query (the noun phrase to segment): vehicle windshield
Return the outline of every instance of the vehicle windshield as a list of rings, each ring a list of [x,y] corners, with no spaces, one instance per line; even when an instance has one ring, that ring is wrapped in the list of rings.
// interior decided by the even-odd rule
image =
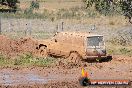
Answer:
[[[92,37],[88,37],[87,40],[87,45],[90,46],[103,46],[104,45],[103,40],[103,36],[90,36]]]

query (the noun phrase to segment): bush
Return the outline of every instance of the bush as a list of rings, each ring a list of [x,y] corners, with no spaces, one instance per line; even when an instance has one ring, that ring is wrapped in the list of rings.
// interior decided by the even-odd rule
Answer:
[[[132,50],[130,49],[125,48],[121,48],[118,50],[122,53],[120,54],[130,55],[128,56],[132,55]]]
[[[127,48],[123,46],[119,46],[113,45],[108,47],[107,46],[107,50],[108,54],[119,55],[123,55],[132,56],[132,48],[131,47],[127,47]]]
[[[30,8],[35,9],[39,9],[39,2],[37,1],[32,1],[30,7]]]

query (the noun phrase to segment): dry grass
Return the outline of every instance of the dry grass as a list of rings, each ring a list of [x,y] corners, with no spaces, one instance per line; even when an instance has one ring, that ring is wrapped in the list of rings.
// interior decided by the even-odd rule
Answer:
[[[102,16],[98,15],[98,17],[92,18],[84,18],[77,20],[79,19],[66,19],[65,21],[68,23],[72,23],[81,24],[79,23],[83,24],[96,25],[96,27],[101,26],[106,26],[108,28],[117,29],[124,26],[130,25],[130,23],[129,23],[127,18],[126,20],[124,16],[114,16],[116,17]]]
[[[132,46],[126,46],[118,45],[114,45],[110,43],[105,44],[108,45],[106,47],[108,54],[117,55],[123,55],[132,56]]]
[[[109,16],[102,16],[98,13],[96,11],[87,11],[89,10],[83,11],[81,7],[85,5],[83,4],[82,0],[38,0],[40,4],[40,8],[39,9],[34,11],[35,12],[36,12],[42,15],[43,16],[45,15],[46,18],[50,18],[52,21],[52,19],[54,20],[58,20],[57,14],[59,13],[60,9],[64,9],[67,11],[60,11],[61,15],[66,15],[68,16],[74,13],[71,9],[72,8],[80,8],[80,10],[76,11],[74,10],[76,14],[77,13],[78,13],[82,15],[82,16],[77,17],[77,16],[75,17],[76,19],[69,17],[67,17],[71,19],[65,19],[70,22],[80,23],[89,24],[93,24],[98,26],[99,25],[107,25],[107,27],[112,27],[114,29],[118,28],[122,26],[129,25],[129,23],[127,19],[126,19],[122,16],[116,16],[116,15],[111,17]],[[26,9],[30,7],[30,4],[32,0],[22,0],[20,4],[20,8],[24,11]],[[97,14],[94,16],[92,15],[93,13],[94,12]],[[92,14],[90,15],[94,17],[90,17],[89,18],[89,14]],[[71,12],[70,14],[68,11],[71,11]],[[63,18],[64,17],[60,18],[63,19]]]
[[[54,0],[56,1],[52,0],[38,0],[40,3],[40,7],[38,11],[42,13],[44,10],[45,9],[47,9],[49,11],[55,11],[59,9],[64,9],[62,8],[68,9],[74,7],[79,7],[83,6],[83,2],[80,1],[82,0],[71,0],[73,1],[69,0]],[[29,0],[30,1],[27,0],[23,0],[25,1],[21,1],[20,6],[21,9],[24,10],[27,8],[29,8],[30,4],[31,1]]]

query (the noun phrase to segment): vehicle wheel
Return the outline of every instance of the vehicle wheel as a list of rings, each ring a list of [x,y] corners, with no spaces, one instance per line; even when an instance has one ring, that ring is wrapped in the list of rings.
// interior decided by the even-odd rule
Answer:
[[[107,57],[100,60],[100,62],[108,62],[112,60],[112,56],[107,56]]]
[[[68,58],[67,57],[68,62],[73,63],[79,63],[79,62],[81,58],[79,54],[75,52],[72,53],[71,52]]]
[[[47,51],[47,47],[43,46],[41,46],[39,50],[40,56],[45,57],[45,59],[48,55]]]

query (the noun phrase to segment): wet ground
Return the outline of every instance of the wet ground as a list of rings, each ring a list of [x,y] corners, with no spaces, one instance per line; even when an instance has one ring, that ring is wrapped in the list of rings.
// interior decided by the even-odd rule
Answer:
[[[113,60],[108,62],[96,63],[91,63],[83,62],[83,64],[82,66],[78,66],[71,68],[64,68],[63,66],[47,67],[19,67],[11,68],[13,67],[4,68],[6,67],[0,68],[0,84],[3,86],[0,86],[1,87],[8,88],[81,88],[81,87],[78,80],[81,75],[81,68],[84,67],[85,71],[87,71],[90,79],[128,79],[131,81],[132,81],[132,57],[122,56],[114,56]],[[91,87],[94,88],[98,88],[97,86],[95,87]],[[128,86],[128,88],[131,88],[131,86]],[[103,87],[106,88],[108,87]],[[116,88],[115,86],[114,88]],[[121,88],[123,88],[122,86]]]
[[[77,80],[77,74],[73,75],[75,74],[70,74],[61,69],[60,70],[59,72],[58,69],[60,68],[38,68],[34,67],[36,68],[32,67],[34,68],[16,68],[18,69],[14,68],[2,68],[0,71],[0,84],[4,86],[12,86],[25,85],[42,84],[44,85],[45,84],[58,82],[70,80],[74,81]]]
[[[23,73],[25,74],[17,73],[9,70],[7,71],[2,71],[0,74],[0,79],[3,79],[1,80],[0,80],[0,84],[9,85],[17,85],[23,83],[23,84],[32,83],[47,83],[48,79],[49,80],[51,79],[47,77],[43,78],[45,77],[40,77],[39,75],[32,73]]]

